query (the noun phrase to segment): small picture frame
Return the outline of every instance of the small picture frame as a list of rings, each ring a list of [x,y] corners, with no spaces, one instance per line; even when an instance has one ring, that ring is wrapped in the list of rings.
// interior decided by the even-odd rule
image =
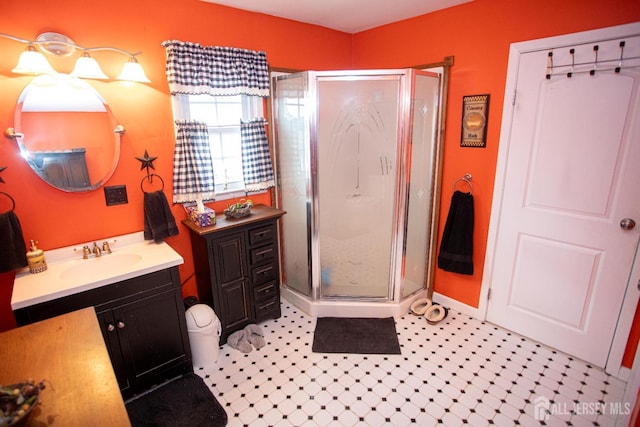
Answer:
[[[482,148],[486,147],[487,124],[489,108],[489,94],[484,94],[480,95],[471,95],[463,97],[463,108],[462,121],[461,140],[460,147],[473,147]]]

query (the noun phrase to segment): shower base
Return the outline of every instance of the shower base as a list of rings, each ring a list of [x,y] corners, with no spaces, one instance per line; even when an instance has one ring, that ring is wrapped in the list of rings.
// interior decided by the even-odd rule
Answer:
[[[307,314],[314,317],[390,317],[399,318],[406,314],[410,311],[411,304],[416,300],[427,296],[427,291],[423,290],[411,295],[400,302],[392,302],[386,301],[382,302],[372,301],[344,300],[337,299],[313,301],[308,297],[286,287],[281,287],[281,297],[285,299]]]

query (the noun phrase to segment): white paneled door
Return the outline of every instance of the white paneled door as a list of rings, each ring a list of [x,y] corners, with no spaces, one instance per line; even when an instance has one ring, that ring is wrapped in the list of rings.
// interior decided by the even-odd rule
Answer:
[[[489,240],[488,259],[483,285],[491,289],[486,313],[488,320],[601,367],[605,367],[628,283],[640,235],[640,61],[623,59],[640,56],[640,35],[621,36],[604,39],[584,40],[556,38],[548,39],[550,45],[510,54],[510,72],[517,73],[506,96],[512,105],[505,107]]]

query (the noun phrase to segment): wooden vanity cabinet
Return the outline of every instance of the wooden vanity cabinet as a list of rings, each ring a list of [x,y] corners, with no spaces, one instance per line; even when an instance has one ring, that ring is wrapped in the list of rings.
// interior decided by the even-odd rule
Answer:
[[[200,301],[211,306],[220,320],[222,327],[221,343],[225,342],[230,334],[252,323],[258,323],[267,319],[280,317],[280,275],[277,221],[286,212],[262,205],[258,205],[253,208],[250,216],[238,219],[228,219],[223,216],[217,217],[215,225],[200,228],[191,221],[185,219],[183,223],[190,229],[198,293]]]
[[[87,307],[94,306],[122,395],[125,399],[174,377],[192,371],[190,347],[181,290],[178,267],[166,269],[65,297],[23,308],[13,311],[19,325],[24,325]]]

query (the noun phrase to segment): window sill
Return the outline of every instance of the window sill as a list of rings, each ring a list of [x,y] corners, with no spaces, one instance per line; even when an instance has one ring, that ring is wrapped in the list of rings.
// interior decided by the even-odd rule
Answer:
[[[268,190],[265,190],[256,192],[252,192],[248,194],[243,190],[233,190],[231,191],[216,193],[216,197],[214,201],[221,201],[233,199],[241,199],[250,197],[252,195],[264,194],[268,192]]]

